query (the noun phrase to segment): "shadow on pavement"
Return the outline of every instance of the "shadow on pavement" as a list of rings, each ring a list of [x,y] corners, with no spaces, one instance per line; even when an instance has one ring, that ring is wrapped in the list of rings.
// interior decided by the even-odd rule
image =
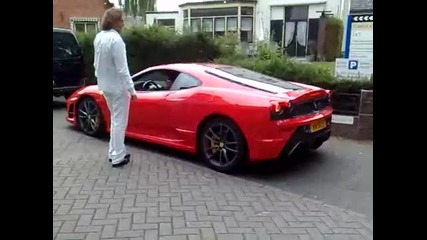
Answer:
[[[66,106],[65,102],[61,101],[53,100],[53,110],[59,110],[65,108]]]
[[[236,175],[240,177],[262,180],[272,180],[276,178],[282,178],[287,176],[304,174],[304,172],[310,172],[318,165],[322,163],[323,158],[319,157],[320,153],[316,151],[309,151],[309,152],[296,155],[289,157],[273,160],[261,162],[251,163]]]
[[[248,178],[255,180],[273,180],[276,178],[282,178],[286,176],[304,174],[304,172],[310,172],[311,168],[322,163],[323,158],[319,157],[320,152],[313,151],[301,154],[292,157],[266,161],[264,162],[250,163],[240,169],[231,175],[233,175],[237,177]],[[150,143],[130,139],[126,139],[126,144],[133,147],[160,154],[204,167],[209,168],[197,156],[184,152]],[[100,140],[107,142],[109,141],[109,137],[104,137]],[[75,129],[70,127],[74,131],[78,131]]]

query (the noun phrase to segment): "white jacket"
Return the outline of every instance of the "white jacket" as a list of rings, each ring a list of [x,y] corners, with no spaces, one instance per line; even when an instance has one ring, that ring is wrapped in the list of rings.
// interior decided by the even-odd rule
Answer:
[[[118,32],[114,30],[109,30],[107,31],[102,31],[97,34],[94,40],[94,61],[95,75],[97,79],[99,90],[103,92],[107,92],[115,94],[119,94],[126,90],[131,94],[135,94],[134,84],[131,78],[128,67],[125,44],[122,38]]]

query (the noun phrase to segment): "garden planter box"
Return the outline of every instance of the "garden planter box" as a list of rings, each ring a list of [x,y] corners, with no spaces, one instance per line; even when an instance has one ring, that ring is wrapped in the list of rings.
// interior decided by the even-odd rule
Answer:
[[[353,139],[362,140],[373,140],[373,90],[362,90],[360,94],[360,98],[358,106],[358,111],[354,116],[342,115],[338,113],[333,115],[332,122],[332,135],[336,136]]]

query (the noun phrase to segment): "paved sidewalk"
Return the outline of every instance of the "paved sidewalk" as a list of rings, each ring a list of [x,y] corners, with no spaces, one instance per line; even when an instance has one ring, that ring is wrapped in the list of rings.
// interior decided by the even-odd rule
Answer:
[[[129,147],[133,159],[132,163],[121,169],[112,169],[107,161],[105,154],[107,142],[87,137],[68,129],[53,130],[53,239],[129,239],[200,240],[228,239],[232,240],[249,239],[269,240],[348,239],[373,239],[373,221],[361,215],[328,205],[321,202],[303,198],[301,196],[212,171],[202,166],[169,157],[139,148]]]

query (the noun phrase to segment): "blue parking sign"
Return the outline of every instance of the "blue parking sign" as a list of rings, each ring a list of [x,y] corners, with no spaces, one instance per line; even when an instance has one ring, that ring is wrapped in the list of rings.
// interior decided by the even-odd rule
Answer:
[[[349,60],[348,63],[348,69],[351,70],[357,70],[358,68],[358,61],[356,60]]]

